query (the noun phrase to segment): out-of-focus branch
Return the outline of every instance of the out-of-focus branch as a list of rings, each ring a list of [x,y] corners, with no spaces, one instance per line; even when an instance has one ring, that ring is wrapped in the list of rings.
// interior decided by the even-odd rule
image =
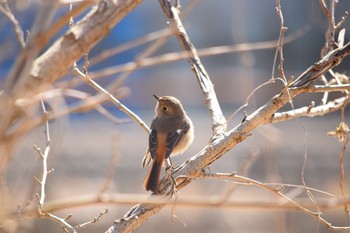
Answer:
[[[112,95],[107,91],[90,78],[85,74],[81,72],[78,68],[74,68],[73,71],[73,73],[82,79],[88,84],[100,93],[108,96],[111,102],[115,104],[119,109],[120,110],[127,114],[128,116],[136,122],[148,133],[150,131],[146,123],[144,123],[140,117],[139,117],[124,105]]]
[[[300,211],[307,214],[308,215],[317,219],[321,223],[325,225],[329,228],[333,230],[349,230],[350,226],[346,226],[342,227],[338,226],[333,226],[331,222],[329,222],[320,215],[319,216],[318,212],[311,211],[314,207],[315,206],[311,207],[310,206],[307,208],[301,205],[297,202],[293,200],[286,195],[282,193],[283,187],[283,185],[279,187],[269,187],[269,186],[254,180],[234,174],[230,173],[229,174],[223,173],[214,174],[208,173],[204,173],[204,172],[200,175],[201,177],[210,178],[229,179],[240,180],[243,182],[257,186],[275,195],[276,195],[276,197],[280,198],[280,203],[286,201],[290,203],[294,206]],[[309,189],[308,188],[304,183],[303,188]],[[313,201],[312,204],[314,204]]]
[[[54,82],[65,74],[66,74],[75,61],[77,60],[94,45],[108,34],[113,27],[131,11],[143,1],[141,0],[130,0],[116,1],[108,0],[106,1],[102,1],[91,9],[90,13],[85,17],[74,25],[67,33],[56,41],[48,50],[35,60],[31,72],[32,78],[29,79],[26,86],[30,89],[37,88],[38,84],[45,82]]]
[[[177,198],[179,199],[170,199],[163,196],[149,196],[144,194],[126,193],[119,193],[107,194],[105,193],[101,195],[90,194],[75,196],[63,199],[58,199],[46,202],[45,207],[47,211],[51,212],[63,210],[70,208],[76,208],[102,204],[127,205],[132,205],[142,202],[149,205],[172,205],[201,208],[206,207],[235,208],[264,209],[274,209],[299,210],[299,207],[282,197],[279,198],[275,201],[266,201],[262,200],[256,201],[247,201],[241,200],[237,202],[229,199],[222,199],[222,196],[218,195],[182,195]],[[227,180],[229,179],[239,185],[245,185],[257,187],[260,189],[273,193],[277,190],[280,190],[287,187],[304,189],[304,186],[282,184],[284,183],[276,184],[263,183],[246,177],[229,174],[207,174],[200,177],[202,179],[218,179]],[[326,210],[342,208],[346,204],[350,204],[350,196],[345,196],[338,199],[334,194],[325,198],[318,198],[318,203],[321,208]],[[305,208],[312,209],[314,205],[309,198],[296,198],[294,201]],[[25,212],[26,216],[31,216],[35,215],[36,210],[28,208]],[[310,191],[317,192],[325,194],[319,190],[307,187]]]
[[[34,26],[31,31],[32,35],[16,61],[15,65],[12,68],[10,73],[6,79],[4,90],[12,95],[16,95],[23,96],[28,90],[22,88],[31,86],[30,91],[38,91],[40,82],[35,82],[39,80],[34,79],[28,75],[35,66],[35,62],[40,58],[36,58],[43,47],[47,45],[48,41],[67,23],[72,16],[79,14],[92,4],[93,0],[84,1],[76,7],[58,19],[54,24],[49,26],[50,21],[53,17],[54,12],[57,7],[57,1],[52,0],[42,5],[41,13],[37,17]],[[60,61],[56,58],[53,63]],[[51,74],[52,76],[55,70],[51,70]],[[39,56],[43,58],[43,55]]]
[[[142,59],[137,62],[131,62],[124,64],[103,69],[99,71],[89,73],[92,79],[100,78],[128,71],[137,68],[143,68],[177,61],[188,58],[188,52],[184,51],[179,52],[169,53],[157,56]],[[204,57],[220,55],[224,54],[251,51],[257,50],[272,49],[276,48],[277,39],[272,41],[268,41],[251,43],[241,43],[233,45],[222,46],[218,46],[200,49],[197,50],[198,56]],[[285,37],[284,43],[286,44],[291,42],[304,35],[309,29],[308,25],[295,32],[290,34]]]
[[[7,1],[4,1],[0,6],[0,10],[11,22],[13,24],[16,35],[16,37],[21,47],[24,48],[25,46],[24,34],[22,29],[19,23],[13,14],[7,3]]]
[[[8,154],[4,155],[4,159],[0,164],[0,172],[4,172],[3,171],[11,157],[11,152],[15,137],[17,136],[11,133],[18,130],[25,133],[35,125],[42,123],[40,119],[35,122],[31,120],[26,119],[25,114],[19,107],[14,104],[18,98],[28,98],[40,92],[52,88],[51,84],[64,75],[71,67],[75,60],[79,59],[84,53],[107,35],[113,27],[131,11],[142,2],[142,0],[100,1],[98,5],[94,6],[89,13],[69,30],[44,52],[40,57],[36,58],[39,51],[45,44],[49,38],[55,34],[59,29],[69,21],[71,17],[81,12],[91,5],[92,1],[88,0],[80,3],[59,20],[51,28],[36,28],[27,45],[21,53],[6,80],[3,91],[0,91],[0,103],[3,108],[0,115],[0,147],[5,147],[5,141]],[[51,22],[49,18],[35,25],[46,25]],[[51,0],[48,5],[44,4],[48,8],[58,1]],[[55,8],[51,7],[46,15],[51,15]],[[40,35],[45,32],[45,36]]]
[[[129,41],[116,47],[111,49],[107,49],[103,51],[98,55],[90,59],[90,65],[98,64],[99,63],[104,60],[128,50],[133,48],[151,41],[171,35],[171,31],[168,29],[164,29],[162,30],[156,31],[148,34],[131,41]]]

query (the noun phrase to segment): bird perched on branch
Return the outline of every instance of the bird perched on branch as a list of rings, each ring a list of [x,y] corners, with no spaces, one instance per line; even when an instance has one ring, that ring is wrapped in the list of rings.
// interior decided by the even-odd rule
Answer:
[[[155,112],[156,115],[152,122],[148,145],[148,152],[144,158],[143,165],[144,167],[149,161],[149,154],[153,161],[153,162],[150,170],[144,181],[144,187],[147,191],[151,191],[154,193],[158,193],[158,186],[161,169],[165,160],[169,162],[167,165],[170,166],[170,155],[171,156],[183,153],[187,149],[194,139],[194,128],[191,120],[187,115],[180,101],[174,97],[168,96],[159,97],[155,95],[154,96],[157,101]]]

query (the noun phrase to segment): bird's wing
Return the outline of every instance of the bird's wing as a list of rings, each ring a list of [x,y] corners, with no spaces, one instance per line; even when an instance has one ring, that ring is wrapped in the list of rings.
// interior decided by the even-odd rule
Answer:
[[[153,160],[156,155],[156,150],[158,145],[157,132],[155,129],[151,129],[151,131],[149,135],[149,151]]]
[[[189,128],[188,126],[184,126],[184,127],[175,131],[171,132],[168,133],[166,141],[166,151],[165,156],[166,160],[170,156],[174,149],[178,144],[181,140],[184,134],[185,135]]]

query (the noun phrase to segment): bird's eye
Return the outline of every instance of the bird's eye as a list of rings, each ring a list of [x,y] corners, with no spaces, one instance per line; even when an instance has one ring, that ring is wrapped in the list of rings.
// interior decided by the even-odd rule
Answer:
[[[165,106],[164,106],[161,108],[165,111],[167,111],[169,109]]]

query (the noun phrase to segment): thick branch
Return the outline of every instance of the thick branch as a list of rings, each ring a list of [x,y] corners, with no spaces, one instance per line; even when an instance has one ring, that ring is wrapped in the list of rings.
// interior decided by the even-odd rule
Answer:
[[[35,60],[31,72],[33,79],[28,80],[27,85],[30,89],[37,88],[39,82],[49,82],[51,83],[55,81],[65,74],[66,74],[75,61],[79,59],[82,55],[107,35],[109,34],[111,29],[122,19],[137,6],[143,1],[141,0],[122,0],[118,1],[106,0],[107,1],[102,1],[91,9],[90,13],[70,29],[65,35],[60,38],[43,54]]]
[[[248,116],[245,119],[240,125],[229,131],[216,136],[211,142],[196,155],[191,158],[181,165],[179,167],[173,174],[178,184],[176,188],[181,189],[192,181],[193,177],[197,177],[201,174],[202,170],[218,159],[250,135],[253,130],[259,126],[270,123],[273,119],[274,113],[287,103],[297,95],[306,91],[302,89],[290,89],[284,88],[281,93],[275,96],[264,105]],[[294,82],[293,87],[302,86],[310,83],[311,81],[316,79],[332,68],[338,65],[346,56],[350,54],[350,43],[341,49],[331,53],[325,58],[316,63],[308,69]],[[115,221],[113,225],[108,232],[130,232],[132,231],[129,227],[129,231],[119,231],[119,229],[125,229],[125,225],[138,226],[150,216],[158,212],[164,205],[145,205],[141,204],[136,206],[129,212],[127,216],[133,215],[132,218],[124,216],[122,219]],[[164,193],[172,184],[170,180],[162,180],[160,186]],[[323,69],[316,69],[319,67],[323,67]],[[308,80],[304,80],[306,76]]]
[[[325,73],[329,70],[338,65],[344,58],[350,54],[350,42],[343,46],[345,47],[339,48],[330,52],[319,61],[315,63],[315,64],[311,66],[294,81],[291,85],[291,87],[306,87],[310,85],[311,83],[319,78]]]

